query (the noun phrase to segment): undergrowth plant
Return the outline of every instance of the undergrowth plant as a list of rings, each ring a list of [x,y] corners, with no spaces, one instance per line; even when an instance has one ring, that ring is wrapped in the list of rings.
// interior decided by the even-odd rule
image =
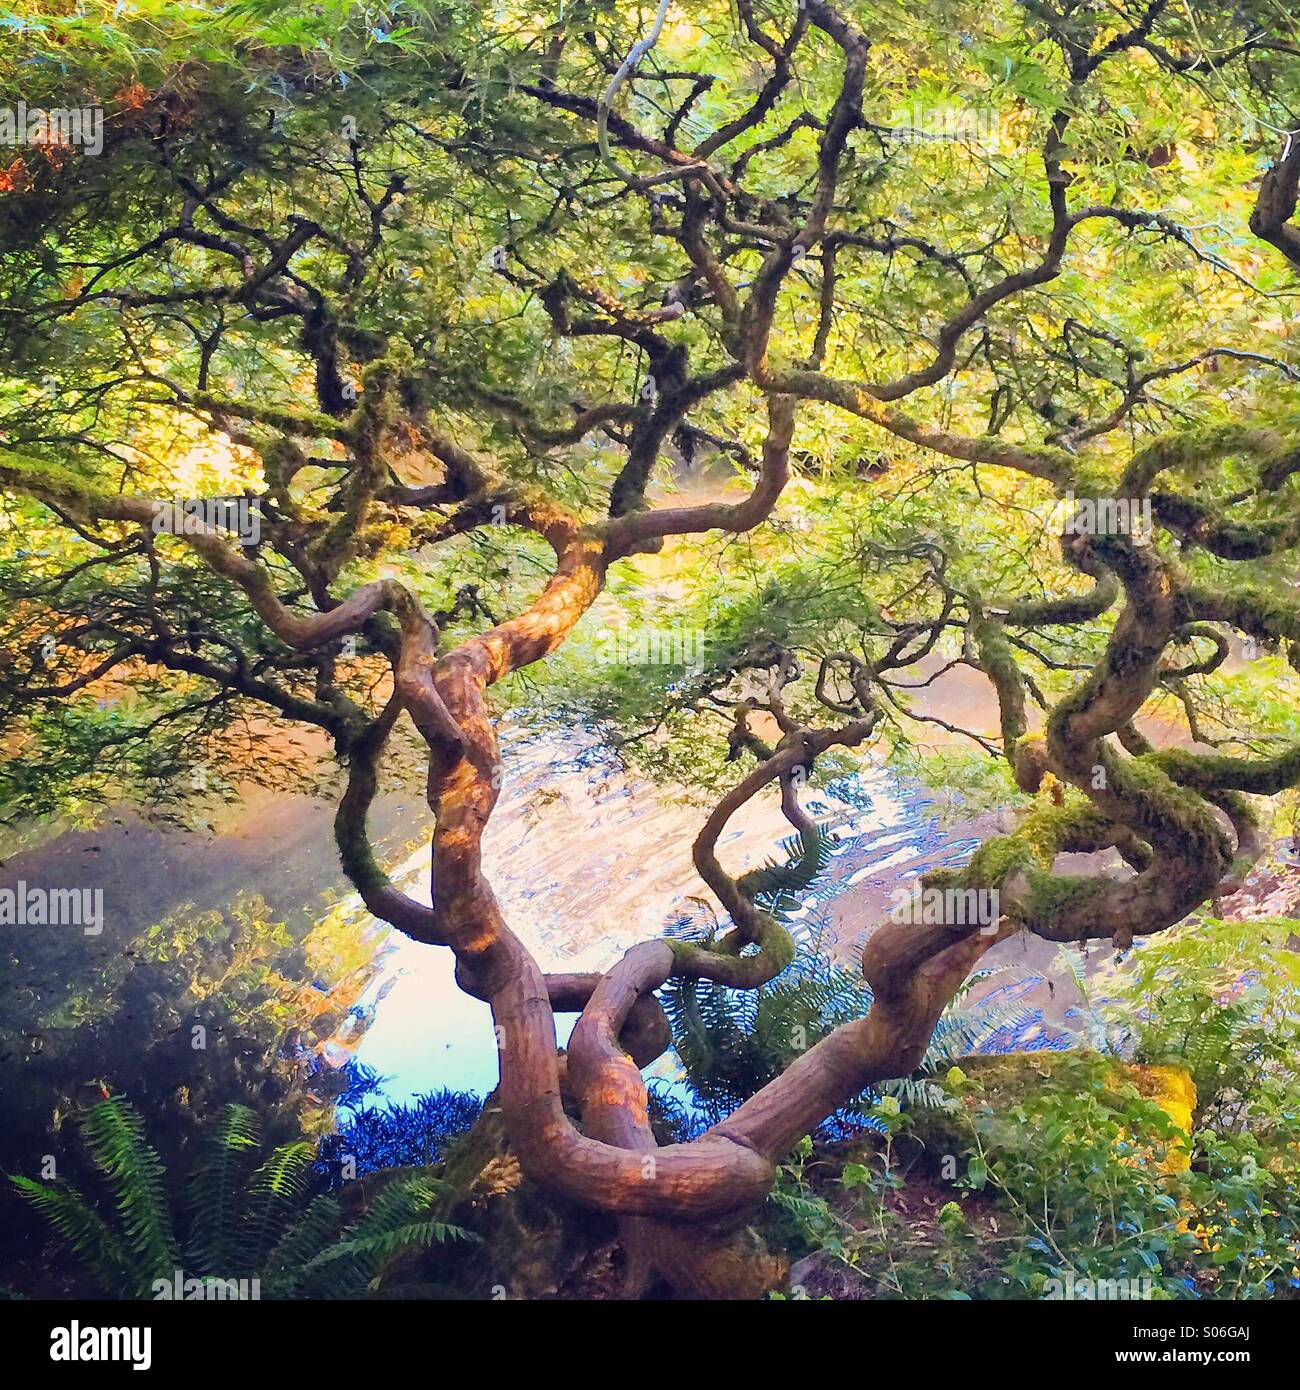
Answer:
[[[258,1279],[260,1296],[342,1298],[379,1294],[403,1258],[436,1243],[474,1238],[467,1231],[435,1218],[434,1209],[444,1185],[424,1172],[401,1172],[366,1179],[357,1204],[347,1207],[332,1195],[311,1192],[315,1145],[302,1141],[282,1145],[263,1155],[257,1116],[244,1106],[229,1105],[203,1139],[186,1181],[176,1184],[145,1137],[143,1120],[127,1099],[112,1096],[91,1108],[82,1119],[82,1139],[106,1183],[107,1201],[100,1204],[65,1183],[44,1184],[20,1175],[10,1180],[70,1248],[85,1269],[94,1293],[106,1297],[147,1298],[178,1274],[207,1283]]]
[[[829,866],[834,840],[821,828],[783,842],[787,863],[770,863],[741,878],[756,905],[775,916],[794,936],[797,950],[793,961],[772,983],[751,991],[735,992],[708,979],[672,979],[660,995],[672,1029],[676,1049],[699,1112],[714,1124],[779,1074],[800,1054],[847,1021],[864,1016],[872,1001],[872,991],[859,972],[834,963],[824,945],[825,920],[815,914],[799,918],[811,890]],[[959,1058],[987,1047],[1000,1032],[1028,1024],[1034,1017],[1001,988],[973,1000],[975,986],[1003,977],[1007,986],[1020,979],[1005,968],[976,971],[957,992],[937,1024],[921,1064],[912,1076],[883,1083],[829,1119],[823,1129],[834,1135],[864,1126],[879,1127],[870,1110],[881,1095],[892,1095],[909,1105],[942,1109],[951,1103],[938,1080]],[[668,933],[681,939],[709,943],[718,935],[717,923],[687,914],[675,922]]]
[[[807,1139],[783,1169],[769,1204],[769,1229],[794,1257],[815,1255],[840,1273],[840,1291],[863,1297],[1229,1299],[1300,1297],[1300,1090],[1294,1064],[1300,1032],[1300,957],[1291,947],[1296,924],[1290,920],[1234,922],[1211,919],[1190,931],[1146,943],[1124,960],[1089,976],[1068,948],[1059,953],[1081,987],[1080,1034],[1087,1047],[1040,1070],[1002,1071],[986,1085],[977,1067],[938,1069],[957,1049],[940,1049],[943,1026],[921,1072],[925,1099],[938,1095],[910,1161],[898,1162],[896,1138],[912,1129],[915,1118],[885,1094],[865,1111],[878,1135],[827,1148]],[[1148,1068],[1175,1068],[1195,1085],[1196,1100],[1188,1130],[1152,1095],[1150,1086],[1163,1075]],[[978,1023],[950,1023],[948,1035],[975,1051]]]
[[[1271,1114],[1294,1103],[1300,1089],[1296,1063],[1300,1050],[1300,955],[1287,945],[1298,925],[1286,918],[1228,922],[1209,917],[1195,930],[1160,937],[1139,948],[1117,982],[1116,997],[1105,1010],[1135,1061],[1186,1067],[1197,1090],[1197,1125],[1224,1133],[1268,1124]]]

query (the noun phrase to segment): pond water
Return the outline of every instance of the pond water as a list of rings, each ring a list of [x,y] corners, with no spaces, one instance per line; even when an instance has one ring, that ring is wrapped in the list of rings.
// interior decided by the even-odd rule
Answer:
[[[596,749],[545,737],[517,740],[507,747],[505,790],[485,836],[484,863],[508,923],[548,972],[606,970],[630,945],[657,936],[683,915],[706,924],[713,909],[690,860],[690,846],[706,813],[613,770]],[[975,820],[944,830],[930,796],[877,768],[841,780],[804,800],[835,841],[830,865],[795,913],[795,922],[816,923],[822,943],[835,958],[852,963],[865,936],[891,906],[894,893],[927,869],[964,863],[986,827]],[[357,1007],[356,1045],[336,1050],[335,1061],[355,1060],[381,1074],[380,1096],[398,1102],[439,1087],[488,1093],[497,1083],[497,1061],[489,1009],[455,986],[451,951],[391,936],[376,981]],[[989,958],[1004,969],[988,983],[1021,1001],[1014,1027],[995,1040],[997,1050],[1062,1045],[1066,1008],[1050,1008],[1044,985],[1050,960],[1040,953],[1031,961],[1022,945],[1002,944]],[[790,835],[773,794],[746,807],[720,839],[719,855],[732,874],[783,858],[778,846]],[[418,850],[393,877],[405,891],[428,904],[428,847]],[[658,1064],[657,1074],[671,1080],[675,1067],[671,1057]],[[575,1019],[558,1019],[561,1044]]]

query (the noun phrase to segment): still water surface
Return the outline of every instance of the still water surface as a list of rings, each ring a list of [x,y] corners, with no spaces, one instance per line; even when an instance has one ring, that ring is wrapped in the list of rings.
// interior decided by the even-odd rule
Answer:
[[[484,863],[506,919],[547,972],[606,970],[628,947],[658,935],[684,913],[701,922],[715,909],[690,860],[690,846],[706,813],[609,768],[595,750],[540,736],[508,747],[505,788],[484,840]],[[888,908],[895,893],[926,869],[963,863],[978,843],[978,821],[943,830],[930,797],[880,769],[870,769],[804,801],[837,841],[830,868],[805,899],[798,917],[823,923],[822,940],[846,964]],[[497,1082],[497,1060],[489,1009],[456,988],[451,951],[393,937],[373,987],[358,1007],[366,1027],[350,1056],[383,1075],[382,1095],[399,1102],[439,1086],[488,1093]],[[719,855],[733,874],[783,856],[778,847],[790,832],[773,795],[747,806],[720,840]],[[1046,963],[1004,946],[996,949],[1017,974],[1016,990],[1026,1003],[1013,1042],[1020,1047],[1051,1045],[1060,1038],[1036,999]],[[428,849],[423,847],[392,877],[404,890],[428,904]],[[562,1043],[574,1018],[559,1019]],[[671,1076],[671,1059],[659,1071]]]

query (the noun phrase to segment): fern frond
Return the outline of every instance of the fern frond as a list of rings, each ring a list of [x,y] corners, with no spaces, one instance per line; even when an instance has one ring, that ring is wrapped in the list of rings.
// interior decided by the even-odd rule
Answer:
[[[1087,977],[1083,959],[1078,951],[1069,947],[1063,943],[1058,943],[1055,963],[1065,968],[1072,978],[1087,1007],[1092,1008],[1088,987]]]
[[[76,1191],[64,1185],[47,1186],[23,1176],[11,1176],[10,1180],[87,1267],[100,1285],[97,1291],[107,1296],[130,1296],[138,1292],[141,1282],[141,1273],[133,1268],[129,1255],[107,1225]]]
[[[249,1179],[247,1203],[241,1224],[240,1259],[248,1269],[260,1269],[268,1253],[276,1244],[304,1194],[315,1152],[311,1144],[301,1141],[279,1146]]]
[[[938,1083],[925,1077],[909,1077],[881,1083],[879,1089],[881,1093],[893,1096],[910,1109],[940,1111],[957,1109],[959,1105]]]
[[[341,1209],[337,1201],[322,1193],[314,1198],[299,1218],[288,1229],[267,1256],[261,1268],[262,1277],[270,1297],[288,1297],[294,1295],[303,1281],[304,1269],[326,1248],[339,1224]]]
[[[803,1223],[811,1225],[826,1217],[827,1205],[824,1199],[812,1196],[787,1187],[776,1186],[769,1194],[768,1200],[774,1205]]]
[[[188,1245],[193,1269],[226,1278],[245,1272],[239,1263],[238,1218],[244,1178],[260,1148],[260,1128],[256,1114],[245,1106],[234,1104],[226,1106],[212,1131],[204,1137],[187,1187],[190,1221]]]
[[[786,863],[770,862],[761,868],[742,875],[738,882],[739,889],[756,904],[784,920],[801,905],[803,897],[829,866],[836,841],[817,824],[812,829],[783,841],[780,847],[786,856]]]
[[[380,1187],[365,1214],[336,1241],[303,1265],[304,1285],[321,1296],[342,1296],[376,1288],[388,1266],[403,1256],[436,1243],[478,1240],[475,1234],[455,1225],[437,1219],[430,1213],[439,1196],[446,1190],[443,1184],[423,1173],[395,1176]]]
[[[133,1264],[143,1287],[160,1277],[170,1278],[177,1265],[176,1238],[164,1188],[165,1169],[156,1151],[145,1141],[143,1120],[133,1106],[122,1097],[112,1097],[93,1106],[82,1119],[83,1136],[91,1156],[109,1180],[127,1242],[135,1257]]]
[[[475,1233],[453,1224],[430,1219],[422,1222],[410,1223],[364,1236],[351,1237],[332,1244],[304,1266],[304,1274],[343,1258],[359,1258],[369,1265],[379,1265],[419,1248],[425,1248],[433,1243],[444,1243],[451,1240],[475,1241],[480,1239]]]

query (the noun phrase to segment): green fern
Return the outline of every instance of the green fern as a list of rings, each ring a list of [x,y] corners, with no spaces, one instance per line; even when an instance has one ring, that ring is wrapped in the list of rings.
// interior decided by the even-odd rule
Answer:
[[[241,1249],[242,1262],[249,1268],[258,1268],[279,1239],[303,1198],[314,1156],[314,1149],[310,1144],[301,1141],[280,1146],[253,1174],[248,1185],[247,1206],[243,1217]]]
[[[432,1209],[445,1190],[445,1185],[419,1173],[395,1176],[383,1182],[365,1214],[344,1232],[341,1238],[309,1260],[303,1267],[305,1285],[319,1296],[337,1296],[335,1289],[341,1270],[344,1286],[354,1287],[364,1284],[368,1289],[378,1288],[388,1268],[402,1256],[437,1243],[478,1239],[471,1232],[432,1217]]]
[[[251,1276],[261,1280],[265,1297],[354,1297],[376,1292],[401,1257],[443,1242],[478,1238],[440,1218],[435,1209],[447,1193],[444,1185],[420,1171],[366,1179],[373,1193],[364,1212],[340,1228],[341,1204],[324,1194],[307,1199],[315,1150],[306,1142],[282,1145],[249,1175],[260,1149],[256,1117],[244,1107],[230,1106],[201,1144],[195,1165],[184,1188],[189,1278],[226,1279]],[[164,1166],[144,1139],[141,1117],[127,1101],[115,1097],[91,1108],[82,1124],[87,1147],[108,1180],[116,1220],[106,1221],[83,1195],[63,1185],[46,1186],[23,1176],[10,1179],[85,1266],[101,1296],[145,1297],[156,1278],[171,1280],[177,1267],[174,1218],[166,1197]]]
[[[101,1287],[107,1290],[124,1292],[138,1287],[139,1279],[128,1260],[124,1259],[120,1243],[106,1224],[76,1191],[64,1185],[47,1186],[26,1177],[14,1175],[9,1179],[94,1274]]]
[[[170,1278],[177,1265],[177,1242],[164,1188],[165,1171],[160,1157],[144,1138],[144,1123],[138,1112],[122,1097],[112,1097],[96,1105],[86,1114],[82,1128],[86,1145],[97,1166],[106,1173],[141,1290],[158,1278]]]
[[[778,980],[759,990],[737,991],[707,980],[673,980],[660,993],[673,1035],[678,1057],[706,1117],[714,1123],[782,1072],[799,1054],[844,1023],[865,1016],[872,1004],[872,992],[860,975],[833,964],[823,950],[818,932],[807,933],[792,963]],[[972,980],[942,1014],[916,1076],[883,1083],[878,1089],[915,1108],[949,1108],[952,1103],[936,1079],[963,1056],[977,1051],[1005,1026],[1029,1021],[1016,1002],[995,998],[966,1003]],[[986,979],[1000,971],[985,971],[975,979]]]
[[[834,838],[817,824],[810,829],[782,842],[781,847],[786,856],[786,862],[770,861],[762,867],[742,875],[737,884],[741,892],[757,905],[784,922],[799,908],[805,895],[829,867],[835,842]]]
[[[260,1146],[260,1127],[255,1113],[243,1105],[233,1104],[225,1108],[213,1130],[200,1142],[198,1159],[190,1176],[188,1196],[191,1219],[188,1244],[191,1262],[200,1269],[242,1271],[237,1213],[242,1201],[244,1180]]]
[[[289,1229],[269,1254],[264,1264],[263,1275],[269,1296],[291,1296],[300,1285],[304,1268],[328,1245],[339,1224],[341,1209],[337,1201],[325,1194],[315,1196],[300,1217]]]
[[[794,933],[801,944],[795,959],[779,980],[757,991],[734,991],[708,980],[673,980],[661,995],[682,1064],[705,1109],[719,1115],[733,1108],[781,1071],[798,1051],[864,1009],[871,996],[862,997],[848,974],[832,966],[820,948],[820,934],[803,923]],[[736,884],[748,899],[789,925],[810,889],[830,865],[835,840],[817,825],[782,842],[785,863],[773,861],[740,877]],[[713,922],[702,923],[687,916],[669,927],[669,935],[709,944],[718,930]]]

